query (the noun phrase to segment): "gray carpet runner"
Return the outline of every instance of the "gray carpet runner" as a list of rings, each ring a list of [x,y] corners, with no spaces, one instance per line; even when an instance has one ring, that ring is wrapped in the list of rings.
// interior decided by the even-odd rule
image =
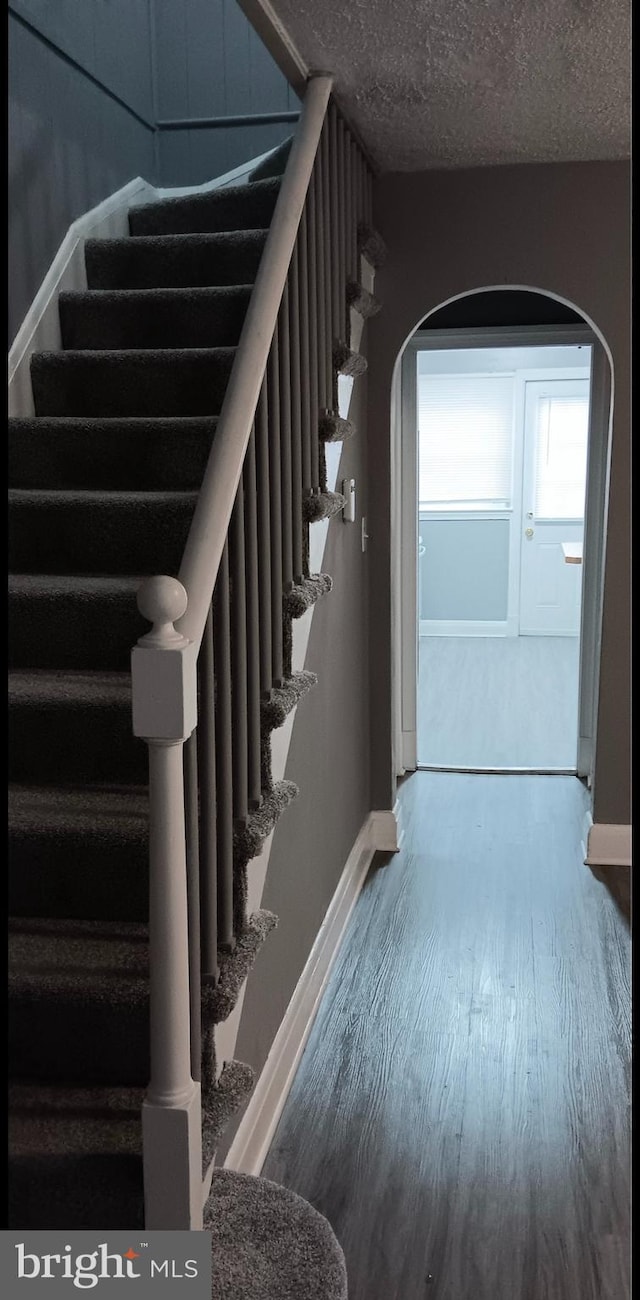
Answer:
[[[134,1227],[143,1223],[140,1105],[148,1077],[148,976],[147,749],[131,732],[130,649],[147,626],[136,610],[136,591],[144,574],[177,572],[288,152],[288,141],[242,186],[160,202],[129,213],[129,237],[85,243],[87,290],[60,295],[61,351],[34,355],[31,364],[35,417],[9,420],[10,527],[9,646],[10,1176],[9,1225],[21,1229]],[[221,956],[220,982],[202,989],[204,1154],[209,1158],[229,1116],[245,1099],[253,1077],[247,1066],[229,1061],[218,1079],[212,1030],[232,1011],[241,986],[276,919],[268,912],[246,916],[247,867],[297,790],[291,782],[272,782],[269,738],[315,681],[314,674],[290,671],[291,620],[331,588],[327,575],[309,575],[282,603],[287,677],[262,712],[263,806],[234,832],[235,951]],[[341,1260],[327,1237],[317,1259],[335,1280],[303,1289],[255,1290],[256,1296],[337,1297],[345,1294]],[[312,1210],[289,1193],[281,1245],[288,1255]],[[215,1200],[245,1230],[253,1211],[234,1203],[233,1178],[216,1174]],[[322,469],[313,504],[301,504],[305,524],[338,511],[343,498],[323,492]],[[249,1180],[250,1202],[267,1223],[274,1192],[260,1208],[260,1180]],[[319,435],[325,439],[348,436],[353,427],[335,416]],[[335,362],[358,373],[355,357],[344,346]],[[230,1287],[237,1267],[230,1249],[222,1272]],[[215,1215],[220,1251],[226,1230]]]

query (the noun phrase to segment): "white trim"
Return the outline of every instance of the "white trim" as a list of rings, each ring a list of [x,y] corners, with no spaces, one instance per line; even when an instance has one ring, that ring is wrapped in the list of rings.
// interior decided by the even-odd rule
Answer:
[[[224,1168],[255,1175],[260,1174],[331,971],[342,941],[349,918],[363,885],[376,849],[377,828],[373,826],[374,813],[365,819],[351,850],[335,892],[270,1050],[258,1082],[224,1163]]]
[[[410,731],[402,731],[401,736],[401,770],[397,775],[403,775],[407,772],[416,770],[418,761],[417,750],[417,733],[414,729]]]
[[[404,836],[404,831],[401,825],[401,810],[399,800],[396,800],[393,810],[378,810],[370,812],[370,829],[372,846],[376,851],[396,853],[400,850]]]
[[[552,767],[501,767],[481,766],[477,767],[451,764],[445,765],[418,763],[417,770],[424,771],[477,774],[523,775],[576,776],[576,768]]]
[[[579,777],[586,778],[588,787],[591,788],[591,772],[593,757],[593,741],[591,737],[579,736],[578,740],[576,769]]]
[[[415,345],[418,350],[440,349],[445,348],[466,349],[486,347],[490,349],[519,346],[534,347],[563,345],[570,346],[575,343],[593,342],[593,330],[586,324],[575,323],[550,326],[508,326],[456,328],[437,330],[416,331],[407,345]],[[473,293],[468,293],[465,297],[471,297]]]
[[[584,819],[584,832],[581,846],[585,864],[589,866],[617,866],[632,867],[632,854],[631,825],[617,824],[593,823],[591,813],[587,812]]]
[[[402,436],[402,423],[395,394],[396,375],[411,373],[410,354],[433,348],[503,347],[589,344],[591,348],[591,398],[583,573],[582,622],[580,640],[580,688],[579,730],[581,743],[580,766],[589,763],[588,779],[591,786],[595,747],[604,575],[604,533],[607,503],[613,392],[611,365],[598,334],[587,323],[547,327],[503,327],[416,331],[397,359],[391,397],[391,475],[390,510],[392,610],[397,599],[399,608],[393,631],[391,673],[393,757],[395,773],[402,776],[403,736],[417,728],[417,696],[413,714],[409,708],[412,686],[406,682],[417,676],[417,665],[413,656],[416,625],[417,557],[412,546],[407,553],[402,543],[402,530],[407,508],[399,456],[410,465],[415,451],[407,445],[415,439]],[[508,601],[518,601],[519,566],[510,564],[511,583]],[[512,521],[514,551],[520,530]]]
[[[419,632],[420,638],[429,636],[448,637],[454,636],[503,637],[517,635],[517,627],[513,621],[502,620],[419,620]]]
[[[417,731],[418,691],[418,621],[419,523],[417,510],[418,480],[416,353],[408,347],[394,372],[391,402],[391,427],[392,431],[391,456],[391,553],[392,667],[392,706],[394,714],[394,769],[397,776],[408,767],[404,759],[404,734]],[[403,429],[412,431],[411,436],[403,436]]]
[[[588,855],[587,848],[590,833],[593,823],[592,815],[590,810],[587,810],[584,815],[583,822],[583,830],[581,844],[581,854],[586,865]]]

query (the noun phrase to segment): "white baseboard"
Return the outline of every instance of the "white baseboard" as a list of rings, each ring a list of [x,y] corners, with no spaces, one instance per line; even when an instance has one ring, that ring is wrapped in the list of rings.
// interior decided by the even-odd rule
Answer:
[[[255,1089],[224,1163],[225,1168],[255,1175],[260,1174],[330,973],[340,947],[349,918],[363,885],[376,848],[374,841],[378,831],[371,822],[375,814],[370,814],[363,824],[350,852],[338,885],[275,1038]]]
[[[632,867],[631,825],[597,823],[593,823],[591,815],[588,811],[585,816],[582,849],[585,864],[591,866],[619,866]]]
[[[399,851],[404,837],[404,831],[401,826],[401,813],[399,801],[396,800],[393,810],[372,811],[370,815],[370,830],[372,847],[377,851],[394,853]]]
[[[503,637],[515,634],[506,621],[456,620],[426,620],[420,619],[419,624],[419,637],[433,636],[448,637],[454,636]]]

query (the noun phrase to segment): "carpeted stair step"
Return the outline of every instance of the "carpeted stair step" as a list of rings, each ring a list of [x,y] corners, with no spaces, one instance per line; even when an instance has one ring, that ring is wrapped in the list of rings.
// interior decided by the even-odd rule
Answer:
[[[326,491],[309,494],[305,497],[302,504],[303,518],[309,523],[319,522],[320,520],[332,518],[344,508],[346,500],[342,494]]]
[[[381,310],[381,304],[378,299],[358,282],[350,281],[346,287],[347,304],[357,312],[364,320],[376,315]]]
[[[331,591],[333,584],[331,575],[320,573],[310,575],[294,585],[283,597],[283,603],[286,615],[290,618],[301,618],[314,603],[323,596]]]
[[[9,677],[9,778],[20,784],[92,784],[111,783],[145,785],[148,778],[147,746],[132,734],[130,677],[128,673],[57,672],[41,670],[30,672],[10,672]]]
[[[21,488],[179,491],[199,489],[217,424],[217,417],[145,417],[88,418],[65,416],[39,416],[9,419],[8,472],[10,486]]]
[[[251,811],[245,823],[236,823],[233,832],[233,924],[236,935],[241,932],[244,925],[248,898],[247,879],[247,869],[251,861],[259,855],[266,839],[276,825],[281,815],[297,796],[299,787],[293,782],[284,780],[270,784],[270,788],[264,789],[261,807]]]
[[[204,1227],[212,1234],[212,1300],[229,1300],[232,1296],[242,1300],[347,1300],[347,1278],[344,1254],[328,1221],[310,1203],[291,1191],[268,1180],[225,1169],[214,1169],[210,1193],[204,1211]]]
[[[141,1108],[143,1096],[142,1088],[102,1087],[75,1088],[29,1083],[9,1086],[9,1226],[15,1230],[113,1229],[143,1226],[143,1193],[141,1147]]]
[[[359,252],[370,264],[374,269],[378,269],[384,264],[387,254],[386,246],[381,236],[371,225],[365,222],[360,222],[357,234]]]
[[[233,1060],[225,1063],[215,1086],[210,1089],[203,1089],[202,1098],[202,1169],[204,1177],[214,1156],[221,1136],[227,1124],[249,1098],[255,1082],[255,1074],[251,1067],[241,1062]]]
[[[317,674],[307,670],[294,672],[281,686],[272,688],[270,697],[261,702],[261,715],[262,727],[265,732],[270,732],[282,726],[290,712],[295,708],[303,696],[307,694],[318,682]]]
[[[143,577],[99,576],[74,577],[63,575],[22,574],[10,576],[8,610],[10,632],[9,666],[17,670],[40,669],[83,670],[90,663],[96,671],[129,672],[131,650],[139,637],[149,631],[149,624],[137,610],[136,595]]]
[[[269,934],[277,924],[277,917],[268,910],[259,910],[251,915],[237,938],[233,951],[219,954],[219,976],[217,984],[203,983],[202,990],[203,1019],[209,1024],[218,1024],[226,1020],[235,1006],[241,988],[255,962],[256,958]]]
[[[15,1081],[147,1087],[149,1076],[148,985],[148,939],[146,926],[130,922],[109,923],[80,920],[11,919],[9,947],[9,1057]]]
[[[132,208],[129,212],[129,231],[132,236],[228,232],[249,229],[267,229],[270,224],[280,188],[280,180],[270,178],[280,174],[269,172],[268,177],[257,183],[226,187],[197,194],[176,197]]]
[[[65,491],[12,489],[9,494],[9,564],[14,573],[37,573],[85,575],[91,573],[122,575],[130,573],[133,556],[138,574],[177,573],[182,558],[198,493],[180,492],[111,492],[84,490]]]
[[[333,362],[336,375],[341,374],[346,376],[357,377],[365,373],[367,369],[367,360],[363,355],[351,349],[345,343],[339,342],[334,345],[333,352]],[[338,404],[336,400],[335,404],[336,408]]]
[[[87,240],[85,244],[87,288],[103,290],[177,288],[204,286],[234,286],[254,283],[268,232],[260,229],[212,234],[187,234],[129,237],[106,240]]]
[[[31,360],[31,374],[36,416],[63,415],[112,417],[129,416],[202,416],[219,414],[235,353],[232,347],[202,349],[179,349],[35,353]]]
[[[246,313],[252,286],[241,285],[216,288],[161,289],[72,292],[59,295],[59,306],[62,340],[64,349],[136,349],[196,348],[237,345]]]
[[[8,792],[8,911],[11,916],[121,921],[145,921],[148,916],[148,795],[144,788],[39,786],[11,785]]]
[[[333,412],[327,412],[320,418],[318,431],[321,442],[331,442],[344,441],[352,437],[355,433],[355,426],[352,421],[344,418]]]
[[[132,921],[112,922],[47,918],[12,918],[9,925],[8,982],[9,1012],[9,1057],[14,1081],[91,1086],[147,1087],[149,1077],[148,986],[148,926]],[[271,912],[257,911],[247,921],[232,953],[221,954],[219,985],[202,985],[203,1028],[225,1020],[235,1005],[241,987],[276,920]]]

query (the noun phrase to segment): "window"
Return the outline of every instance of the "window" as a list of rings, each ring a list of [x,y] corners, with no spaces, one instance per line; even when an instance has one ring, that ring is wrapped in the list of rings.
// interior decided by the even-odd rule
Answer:
[[[513,443],[513,376],[479,375],[418,375],[418,439],[419,453],[418,488],[420,509],[461,511],[505,509],[511,507]]]
[[[538,427],[537,431],[534,500],[534,511],[537,519],[582,519],[584,514],[587,459],[588,421],[588,398],[564,396],[542,396],[538,403]]]

